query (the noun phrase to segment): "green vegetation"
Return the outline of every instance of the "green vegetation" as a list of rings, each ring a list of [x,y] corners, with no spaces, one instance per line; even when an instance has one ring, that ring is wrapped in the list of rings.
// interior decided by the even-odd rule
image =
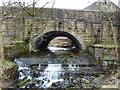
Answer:
[[[102,48],[115,48],[116,46],[114,43],[98,43],[98,44],[95,44],[93,45],[94,47],[102,47]],[[118,46],[118,45],[117,45]]]
[[[13,45],[8,46],[4,47],[5,55],[5,59],[9,61],[11,61],[19,55],[23,54],[28,52],[29,50],[28,44],[24,42],[14,42]]]
[[[0,62],[0,82],[9,81],[16,78],[18,73],[18,67],[16,66],[17,65],[9,61],[3,60],[4,61]],[[14,71],[14,72],[13,73],[13,71]]]
[[[3,50],[11,50],[13,46],[14,48],[14,45],[13,45],[9,46],[2,47],[5,49]]]
[[[21,87],[32,80],[29,79],[28,79],[24,80],[24,81],[19,83],[15,86],[20,87]]]

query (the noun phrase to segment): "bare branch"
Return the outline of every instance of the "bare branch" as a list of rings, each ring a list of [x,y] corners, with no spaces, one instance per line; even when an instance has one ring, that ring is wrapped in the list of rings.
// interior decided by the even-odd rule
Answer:
[[[41,7],[43,8],[48,4],[53,2],[54,1],[54,2],[52,6],[52,8],[55,3],[55,0],[53,0],[49,2],[47,2]]]
[[[18,0],[19,2],[19,4],[23,9],[26,13],[32,17],[34,16],[25,8],[27,7],[22,6],[21,2]]]

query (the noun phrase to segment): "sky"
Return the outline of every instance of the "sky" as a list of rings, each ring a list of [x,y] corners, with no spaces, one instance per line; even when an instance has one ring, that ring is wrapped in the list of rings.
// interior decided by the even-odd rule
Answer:
[[[64,8],[69,9],[82,9],[88,6],[98,0],[35,0],[35,1],[39,1],[36,6],[37,7],[41,7],[47,3],[45,2],[50,2],[45,6],[48,7],[52,7],[52,4],[54,8],[62,8],[66,9]],[[0,5],[3,5],[2,3],[4,2],[2,1],[6,2],[11,1],[18,1],[20,0],[4,0],[0,0]],[[25,2],[30,4],[34,1],[33,0],[21,0],[20,1]],[[118,5],[118,0],[110,0],[117,5]],[[53,4],[54,2],[54,6]]]

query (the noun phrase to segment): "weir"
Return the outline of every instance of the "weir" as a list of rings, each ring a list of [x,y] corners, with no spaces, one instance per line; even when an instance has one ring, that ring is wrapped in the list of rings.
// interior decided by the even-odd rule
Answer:
[[[50,51],[42,51],[31,53],[26,54],[21,56],[20,57],[15,59],[14,61],[19,67],[19,79],[15,82],[21,81],[21,83],[17,83],[13,82],[10,87],[15,86],[19,88],[69,88],[73,87],[76,88],[80,88],[85,86],[88,84],[88,88],[89,86],[90,88],[91,84],[95,83],[93,79],[100,76],[100,75],[104,74],[102,70],[103,69],[100,69],[99,65],[97,65],[93,57],[87,53],[83,51],[79,52],[77,52],[66,47],[67,48],[62,48],[62,50],[59,50],[59,48],[55,47],[51,49],[48,50]],[[88,82],[86,81],[91,82],[91,83],[84,84],[84,82]],[[54,49],[56,50],[53,50]]]

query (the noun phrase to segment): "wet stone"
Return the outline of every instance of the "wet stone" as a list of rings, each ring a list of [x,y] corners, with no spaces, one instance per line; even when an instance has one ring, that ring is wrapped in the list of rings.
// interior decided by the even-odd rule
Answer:
[[[93,81],[95,77],[100,74],[100,70],[96,65],[94,58],[93,58],[88,54],[85,52],[76,52],[78,53],[71,51],[57,51],[53,52],[42,52],[30,53],[22,56],[14,60],[16,61],[18,65],[22,65],[23,66],[19,66],[19,75],[20,83],[24,82],[23,83],[20,87],[21,88],[58,88],[75,88],[90,87],[91,82]],[[30,82],[26,82],[24,81],[29,78]],[[93,71],[95,72],[92,72]],[[25,85],[24,83],[25,82]]]

